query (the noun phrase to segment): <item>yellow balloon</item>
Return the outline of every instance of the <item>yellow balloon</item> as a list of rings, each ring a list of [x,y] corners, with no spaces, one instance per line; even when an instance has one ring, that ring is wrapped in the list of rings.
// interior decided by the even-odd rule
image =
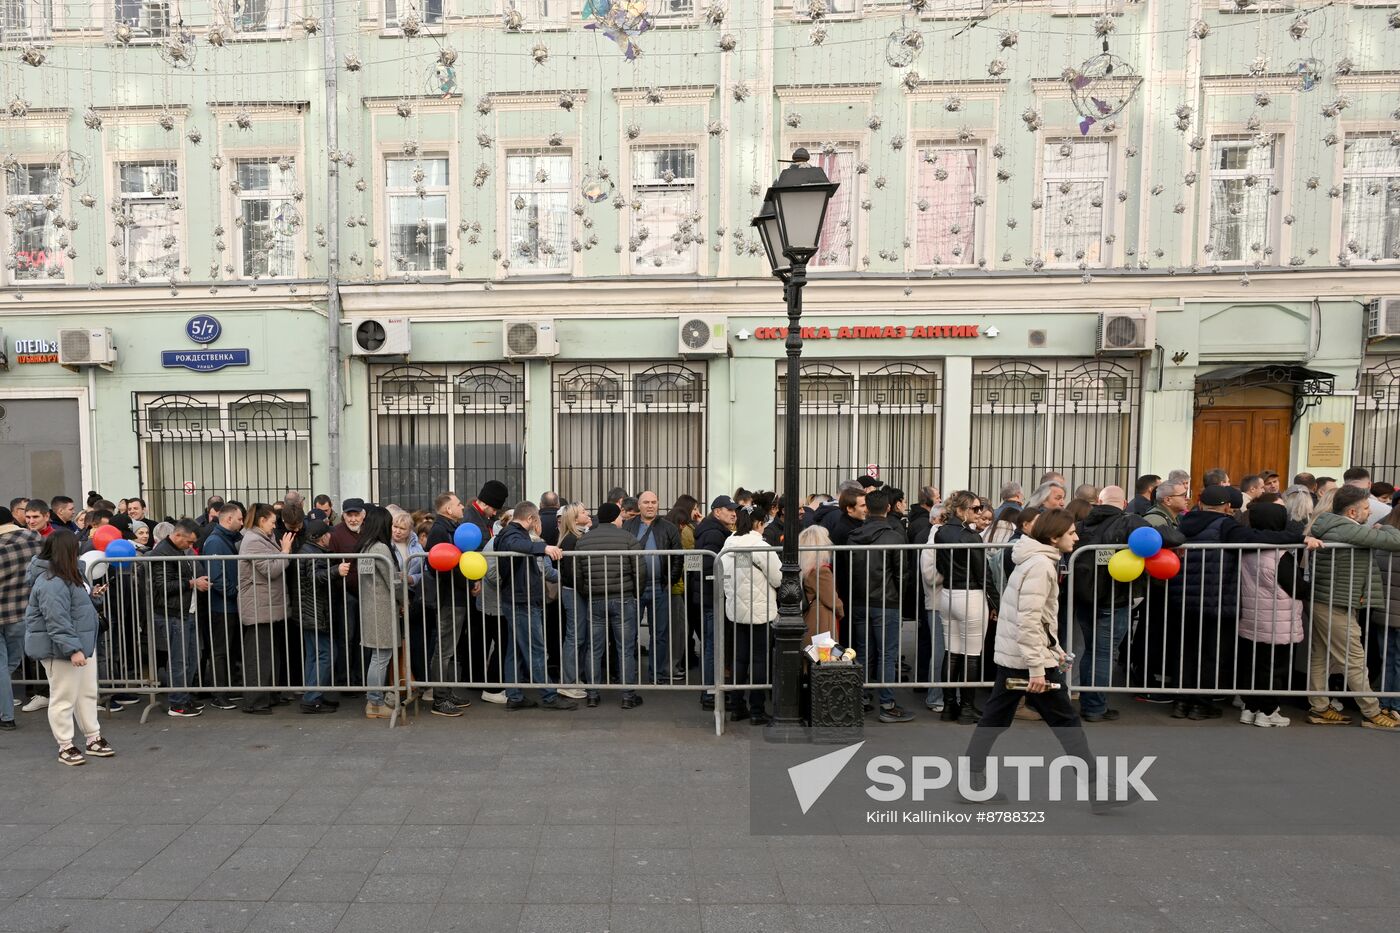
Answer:
[[[468,580],[480,580],[486,575],[488,567],[486,559],[480,552],[469,551],[462,554],[459,563],[459,570]]]
[[[1114,553],[1108,564],[1108,571],[1115,581],[1127,583],[1135,580],[1143,573],[1145,566],[1144,559],[1134,554],[1127,548]]]

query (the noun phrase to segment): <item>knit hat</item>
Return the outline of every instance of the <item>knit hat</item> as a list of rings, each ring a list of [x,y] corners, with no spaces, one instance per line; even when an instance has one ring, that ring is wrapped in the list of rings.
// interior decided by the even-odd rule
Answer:
[[[6,525],[14,523],[14,517],[12,512],[5,506],[0,506],[0,525]]]
[[[508,487],[503,483],[496,480],[490,480],[485,483],[476,497],[478,501],[494,509],[500,509],[504,507],[508,496]]]
[[[597,513],[597,519],[600,524],[612,524],[621,515],[621,508],[615,503],[607,502],[599,507]]]

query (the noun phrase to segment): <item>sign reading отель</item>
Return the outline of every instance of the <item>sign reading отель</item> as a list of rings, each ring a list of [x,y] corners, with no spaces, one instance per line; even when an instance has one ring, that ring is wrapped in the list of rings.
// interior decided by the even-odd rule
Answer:
[[[826,326],[804,326],[799,330],[803,340],[846,339],[864,340],[881,339],[964,339],[995,335],[990,329],[985,331],[977,324],[954,324],[949,325],[865,325],[832,327]],[[756,327],[753,332],[754,338],[760,340],[772,340],[787,339],[788,327]]]

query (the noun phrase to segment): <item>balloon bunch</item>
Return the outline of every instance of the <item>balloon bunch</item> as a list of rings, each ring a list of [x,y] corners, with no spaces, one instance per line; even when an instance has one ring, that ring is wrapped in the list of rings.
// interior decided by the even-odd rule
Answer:
[[[428,563],[435,571],[446,572],[456,568],[468,579],[473,581],[482,579],[487,573],[487,563],[485,558],[477,549],[482,545],[482,534],[480,528],[470,523],[463,523],[456,529],[453,542],[442,542],[435,545],[428,551]]]
[[[1179,573],[1181,566],[1178,556],[1172,551],[1164,548],[1160,532],[1155,528],[1149,526],[1135,529],[1129,536],[1127,548],[1115,552],[1108,562],[1109,575],[1116,581],[1126,583],[1136,580],[1145,570],[1153,579],[1164,580],[1174,577]]]
[[[120,568],[129,567],[138,553],[134,543],[123,538],[119,529],[111,525],[105,525],[96,529],[91,536],[91,541],[110,561],[113,566]]]

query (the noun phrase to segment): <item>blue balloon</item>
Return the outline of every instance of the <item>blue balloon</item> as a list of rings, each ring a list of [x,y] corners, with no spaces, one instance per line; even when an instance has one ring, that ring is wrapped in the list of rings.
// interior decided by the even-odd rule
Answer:
[[[127,567],[132,564],[132,560],[118,560],[118,558],[134,558],[137,553],[136,547],[131,541],[119,538],[109,543],[104,553],[111,561],[112,565],[118,567]]]
[[[455,531],[453,542],[459,550],[465,552],[478,550],[482,543],[482,534],[479,527],[468,522],[462,522]]]
[[[1161,550],[1163,543],[1160,532],[1156,528],[1148,526],[1138,528],[1131,532],[1128,539],[1128,546],[1132,553],[1144,559],[1152,557]]]

